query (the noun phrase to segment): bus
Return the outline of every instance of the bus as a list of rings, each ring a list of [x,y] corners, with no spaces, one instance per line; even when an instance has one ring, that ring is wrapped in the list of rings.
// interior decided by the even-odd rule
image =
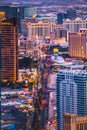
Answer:
[[[5,124],[1,125],[1,130],[16,130],[15,125],[16,124]]]

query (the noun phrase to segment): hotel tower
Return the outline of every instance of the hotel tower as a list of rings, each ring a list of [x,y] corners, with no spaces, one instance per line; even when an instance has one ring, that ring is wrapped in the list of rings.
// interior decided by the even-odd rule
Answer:
[[[17,44],[18,40],[17,35],[17,20],[14,18],[12,18],[10,19],[1,20],[0,23],[0,79],[3,80],[10,80],[15,81],[17,78]]]
[[[81,32],[77,32],[79,33],[69,33],[69,55],[72,57],[82,58],[87,59],[87,33]]]
[[[63,69],[59,71],[57,77],[57,94],[56,92],[57,98],[57,130],[63,130],[63,124],[64,118],[64,114],[68,113],[75,114],[79,117],[82,116],[87,116],[87,71],[85,70],[73,70]],[[72,129],[68,129],[66,130],[70,130]],[[83,130],[82,128],[81,130]]]

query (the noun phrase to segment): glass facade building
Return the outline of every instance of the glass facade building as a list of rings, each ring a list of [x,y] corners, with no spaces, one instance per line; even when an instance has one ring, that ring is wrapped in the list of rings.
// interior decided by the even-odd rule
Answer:
[[[67,14],[65,13],[58,13],[57,16],[57,22],[58,24],[62,24],[63,23],[63,19],[66,19],[67,18]]]
[[[33,7],[25,7],[24,10],[24,18],[32,18],[36,16],[37,14],[37,8]]]
[[[71,8],[70,7],[67,11],[67,18],[71,19],[71,20],[76,18],[76,10]]]
[[[6,6],[0,6],[0,12],[5,12],[5,16],[7,19],[12,18],[17,18],[18,26],[18,32],[21,33],[21,19],[24,19],[24,7],[22,6],[17,6],[13,5],[15,6],[8,5]]]
[[[84,71],[86,70],[70,70],[64,69],[66,70],[60,70],[57,76],[57,130],[63,130],[63,124],[64,114],[66,113],[77,114],[78,116],[82,116],[87,115],[87,72]]]

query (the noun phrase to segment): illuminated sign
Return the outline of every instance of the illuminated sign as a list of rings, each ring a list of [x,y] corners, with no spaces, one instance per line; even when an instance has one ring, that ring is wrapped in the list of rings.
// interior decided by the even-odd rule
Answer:
[[[53,51],[54,53],[58,53],[59,51],[59,49],[58,48],[54,48]]]
[[[0,12],[0,15],[5,15],[5,12]]]
[[[85,33],[87,33],[87,29],[86,28],[84,29],[80,29],[80,32]]]
[[[12,25],[12,23],[8,22],[0,22],[1,25]]]

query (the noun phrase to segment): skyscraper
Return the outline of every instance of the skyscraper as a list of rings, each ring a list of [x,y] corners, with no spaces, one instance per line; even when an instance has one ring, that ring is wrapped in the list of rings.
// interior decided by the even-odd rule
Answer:
[[[63,21],[63,28],[69,30],[69,32],[80,32],[78,31],[82,28],[87,28],[87,19],[82,20],[81,18],[77,18],[74,20],[67,19]]]
[[[71,19],[71,20],[76,18],[76,10],[71,8],[70,7],[67,11],[67,18]]]
[[[64,70],[60,70],[57,76],[57,129],[59,130],[63,130],[63,124],[64,114],[66,113],[77,114],[77,116],[82,116],[87,115],[87,72],[84,70],[72,70],[62,69]]]
[[[0,12],[0,20],[4,20],[5,18],[5,12]]]
[[[20,22],[21,24],[21,19],[25,18],[24,17],[24,7],[22,6],[8,5],[4,5],[6,6],[0,6],[0,12],[5,12],[5,17],[8,18],[17,18],[18,19],[17,23],[18,21],[18,31],[20,34],[21,30],[21,26]]]
[[[21,20],[21,24],[22,34],[25,36],[29,35],[26,33],[28,33],[27,24],[27,23],[31,22],[29,23],[37,23],[39,20],[36,18],[25,18],[27,19],[23,19]]]
[[[33,7],[25,7],[24,10],[24,17],[27,18],[25,17],[32,18],[34,17],[37,16],[37,8]]]
[[[73,57],[83,58],[87,58],[87,34],[83,32],[84,33],[79,33],[81,32],[77,33],[69,33],[69,55]]]
[[[54,37],[57,38],[65,38],[67,41],[67,30],[62,28],[63,27],[59,27],[55,25],[54,30]]]
[[[65,13],[58,13],[57,16],[57,22],[58,24],[62,24],[63,23],[63,19],[66,19],[67,18],[67,14]]]
[[[1,51],[0,56],[1,54],[0,58],[1,64],[0,62],[1,66],[1,80],[12,80],[12,81],[17,79],[17,41],[18,43],[17,34],[17,20],[14,18],[10,19],[8,19],[0,21],[0,41]]]
[[[14,17],[17,18],[17,7],[5,6],[0,6],[0,12],[3,11],[1,12],[5,12],[6,16],[5,14],[6,18],[10,18]]]
[[[32,23],[30,22],[27,23],[28,33],[28,38],[30,38],[30,40],[33,36],[35,36],[33,37],[38,36],[39,39],[43,39],[48,36],[50,36],[51,30],[51,25],[52,27],[51,22],[47,21],[46,22],[42,20],[40,21]]]
[[[87,130],[87,116],[83,116],[79,117],[75,114],[66,113],[65,115],[64,113],[64,126],[63,130]]]

